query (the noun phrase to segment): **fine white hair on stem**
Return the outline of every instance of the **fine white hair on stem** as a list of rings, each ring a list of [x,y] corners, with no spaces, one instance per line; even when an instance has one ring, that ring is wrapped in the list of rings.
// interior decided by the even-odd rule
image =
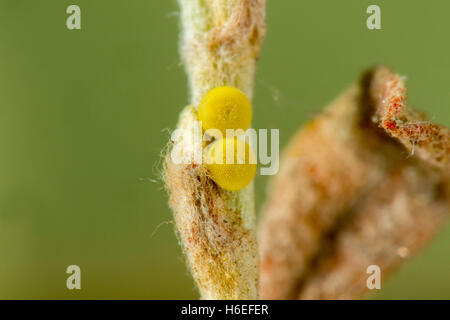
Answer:
[[[255,221],[253,188],[252,184],[239,191],[233,192],[221,189],[210,178],[204,165],[195,161],[194,154],[195,147],[191,138],[197,119],[196,107],[205,93],[215,87],[226,85],[235,87],[243,91],[251,100],[256,61],[265,32],[265,0],[179,0],[181,8],[181,38],[180,50],[189,80],[191,104],[182,111],[176,129],[184,129],[185,133],[178,142],[183,159],[190,159],[188,163],[175,164],[168,153],[165,163],[164,178],[170,196],[169,203],[173,211],[177,233],[192,274],[198,286],[202,299],[258,299],[258,259],[255,230]]]
[[[255,67],[265,33],[265,0],[179,0],[181,8],[181,23],[182,27],[181,46],[181,53],[188,75],[191,93],[191,104],[197,105],[206,92],[215,87],[223,85],[229,85],[240,89],[251,99],[253,95],[253,88]]]

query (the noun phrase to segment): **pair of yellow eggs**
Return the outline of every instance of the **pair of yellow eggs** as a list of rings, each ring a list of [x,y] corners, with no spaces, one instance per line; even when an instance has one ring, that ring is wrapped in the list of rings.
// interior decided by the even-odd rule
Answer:
[[[252,118],[252,108],[250,102],[243,92],[233,87],[223,86],[212,89],[206,94],[201,101],[198,108],[198,117],[202,124],[203,129],[212,135],[217,139],[210,147],[207,153],[206,165],[210,175],[217,185],[224,189],[234,191],[242,189],[252,181],[255,175],[257,167],[255,154],[251,148],[247,143],[236,136],[227,137],[227,129],[240,130],[246,131],[250,126]],[[220,132],[222,135],[215,135],[214,132]]]

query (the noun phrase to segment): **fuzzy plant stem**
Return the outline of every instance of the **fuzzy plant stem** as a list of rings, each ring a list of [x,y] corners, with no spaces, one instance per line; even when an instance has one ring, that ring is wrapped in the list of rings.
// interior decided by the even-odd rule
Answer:
[[[181,112],[177,128],[186,130],[177,143],[181,147],[177,152],[186,160],[181,164],[173,162],[170,152],[166,158],[164,179],[170,195],[169,203],[173,211],[178,236],[192,274],[198,286],[202,299],[258,299],[258,258],[255,231],[255,221],[253,188],[252,184],[241,190],[234,192],[221,189],[210,178],[202,160],[195,157],[194,152],[197,146],[194,137],[197,119],[196,107],[204,94],[213,88],[224,85],[236,87],[242,91],[251,99],[256,61],[265,32],[265,0],[179,0],[181,8],[181,54],[188,75],[190,90],[191,104]]]

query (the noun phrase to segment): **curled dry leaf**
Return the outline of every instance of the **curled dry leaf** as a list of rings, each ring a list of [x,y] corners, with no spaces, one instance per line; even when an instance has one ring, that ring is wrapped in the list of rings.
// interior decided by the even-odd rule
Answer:
[[[180,117],[177,128],[186,130],[177,143],[179,157],[186,160],[181,163],[173,162],[169,152],[165,162],[164,179],[170,195],[169,205],[173,210],[177,232],[193,276],[198,286],[202,299],[256,299],[258,295],[258,259],[255,230],[253,188],[252,184],[237,192],[226,191],[218,187],[209,177],[202,159],[205,154],[196,159],[194,152],[197,146],[194,137],[198,118],[195,107],[190,106],[185,108]],[[190,84],[192,105],[197,106],[204,94],[213,88],[225,85],[238,88],[251,98],[253,87],[253,80],[256,62],[265,32],[265,0],[180,0],[182,29],[181,52],[186,68]]]
[[[260,294],[263,299],[349,299],[361,297],[366,288],[367,267],[374,264],[380,267],[384,275],[402,262],[406,252],[413,253],[426,244],[437,232],[450,212],[449,173],[449,129],[431,123],[420,113],[409,108],[406,103],[406,90],[402,79],[385,67],[379,67],[365,74],[359,84],[350,88],[296,135],[285,151],[279,173],[270,184],[268,201],[265,207],[259,234],[261,260],[260,265]]]

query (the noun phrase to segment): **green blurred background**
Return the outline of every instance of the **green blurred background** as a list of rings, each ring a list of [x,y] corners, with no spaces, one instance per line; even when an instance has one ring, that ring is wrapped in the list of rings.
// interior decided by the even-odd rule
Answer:
[[[122,298],[181,299],[199,297],[188,274],[170,222],[172,217],[167,205],[167,196],[160,181],[161,151],[169,139],[168,129],[174,127],[179,112],[188,101],[186,78],[178,53],[178,8],[175,0],[79,0],[0,0],[0,298]],[[386,63],[408,78],[411,105],[426,110],[434,120],[450,126],[450,97],[449,82],[450,62],[449,21],[450,1],[369,1],[361,0],[323,1],[269,1],[267,7],[268,32],[256,77],[254,108],[254,128],[280,128],[281,146],[285,144],[294,131],[355,80],[364,69],[378,63]],[[436,241],[386,283],[374,298],[450,298],[450,229],[446,228]],[[383,30],[371,31],[366,28],[366,7],[375,3],[381,6]],[[66,7],[74,3],[82,9],[82,31],[66,30]],[[66,290],[66,267],[72,264],[80,265],[82,272],[82,290]],[[266,178],[258,177],[256,181],[258,209],[264,198]]]

